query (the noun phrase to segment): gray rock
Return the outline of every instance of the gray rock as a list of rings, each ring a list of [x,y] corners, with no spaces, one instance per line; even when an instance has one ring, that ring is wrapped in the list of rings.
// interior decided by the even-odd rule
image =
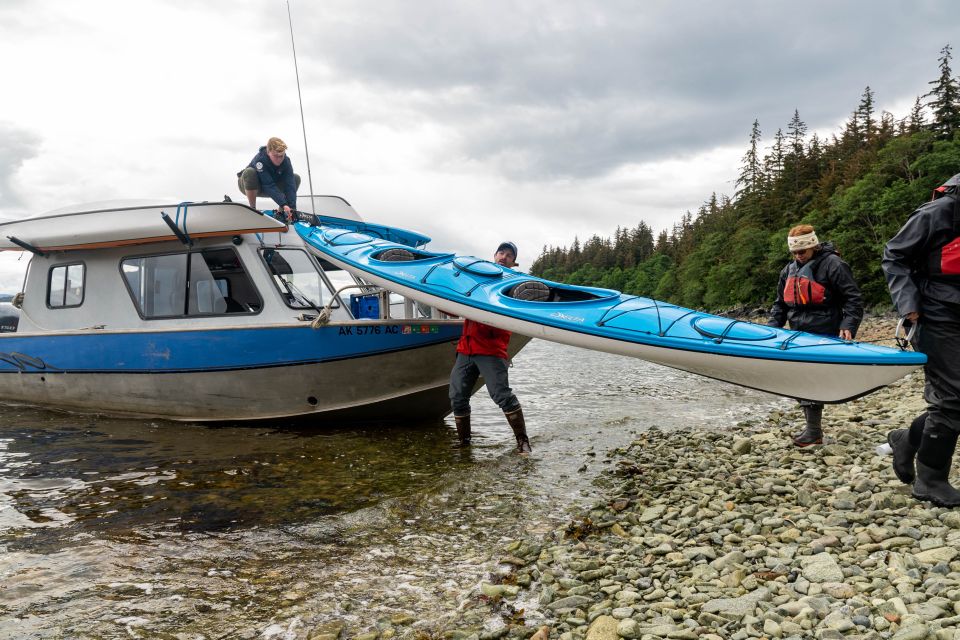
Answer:
[[[618,621],[611,616],[601,615],[592,622],[586,634],[586,640],[618,640]]]
[[[927,636],[929,632],[929,626],[923,623],[906,626],[900,629],[892,636],[892,640],[924,640]]]
[[[638,523],[648,523],[660,519],[665,512],[667,507],[664,505],[659,505],[655,506],[652,506],[645,509],[638,519]]]
[[[744,563],[747,559],[745,554],[739,550],[733,550],[725,555],[710,562],[710,566],[719,571],[731,566]]]
[[[748,438],[741,438],[736,440],[735,440],[732,446],[732,451],[737,454],[749,454],[752,450],[752,441]]]
[[[616,629],[617,635],[624,638],[632,639],[641,637],[641,632],[640,627],[636,620],[632,619],[626,619],[618,622]]]
[[[701,611],[708,613],[719,613],[731,616],[737,616],[741,617],[752,614],[757,607],[757,603],[769,599],[770,595],[766,588],[760,588],[752,592],[738,598],[721,598],[709,600],[702,606]]]
[[[837,582],[842,582],[844,578],[843,573],[836,561],[828,551],[801,559],[801,564],[803,575],[809,581],[814,583]]]
[[[593,599],[585,596],[575,595],[559,599],[554,601],[547,606],[554,611],[565,609],[574,609],[583,607],[593,603]]]

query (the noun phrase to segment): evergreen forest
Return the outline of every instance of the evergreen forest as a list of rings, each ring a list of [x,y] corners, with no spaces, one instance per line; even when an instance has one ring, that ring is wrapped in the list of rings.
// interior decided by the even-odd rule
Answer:
[[[762,146],[760,123],[754,120],[732,197],[712,194],[695,213],[688,212],[670,229],[655,233],[645,222],[617,229],[613,238],[574,239],[570,247],[545,247],[530,269],[533,274],[554,281],[616,289],[693,308],[717,311],[765,306],[773,300],[779,272],[787,261],[786,234],[794,224],[813,224],[821,241],[831,241],[855,272],[868,308],[889,307],[890,301],[880,265],[883,247],[917,206],[930,198],[932,190],[960,170],[960,84],[951,71],[952,52],[949,44],[940,51],[938,76],[929,83],[929,91],[916,99],[910,112],[899,119],[887,111],[876,112],[874,92],[867,85],[857,106],[839,132],[825,139],[809,133],[798,112]]]

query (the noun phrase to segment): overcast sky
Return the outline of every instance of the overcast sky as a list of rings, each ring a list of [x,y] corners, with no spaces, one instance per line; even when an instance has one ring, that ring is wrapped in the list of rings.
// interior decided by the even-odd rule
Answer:
[[[667,228],[715,192],[731,195],[752,122],[757,118],[767,144],[797,109],[812,131],[834,133],[857,105],[866,85],[873,89],[878,106],[901,119],[938,73],[940,48],[957,38],[956,3],[947,0],[781,1],[355,0],[291,1],[314,192],[344,196],[368,220],[414,229],[435,238],[432,247],[488,257],[503,238],[516,241],[525,268],[545,245],[562,245],[644,220],[656,230]],[[0,0],[0,58],[4,59],[0,119],[0,218],[26,217],[71,204],[112,199],[157,197],[168,201],[240,199],[235,176],[271,135],[284,138],[306,194],[308,181],[286,6],[282,0]],[[19,291],[24,262],[9,253],[0,256],[0,291]]]

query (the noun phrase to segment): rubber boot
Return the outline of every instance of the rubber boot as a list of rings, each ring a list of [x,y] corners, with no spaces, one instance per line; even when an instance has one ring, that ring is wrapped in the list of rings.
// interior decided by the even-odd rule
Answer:
[[[893,456],[892,466],[897,477],[903,484],[911,484],[915,478],[915,459],[919,446],[912,443],[911,434],[916,430],[919,434],[922,442],[922,431],[926,418],[926,411],[913,420],[910,429],[899,429],[888,432],[887,441],[892,450]]]
[[[464,447],[470,446],[471,442],[471,428],[470,413],[463,416],[454,416],[459,443],[459,446]]]
[[[932,502],[936,506],[951,508],[960,506],[960,493],[949,482],[949,474],[957,441],[957,433],[927,428],[924,432],[916,460],[916,477],[913,485],[912,496],[919,500]]]
[[[515,435],[517,443],[517,449],[518,453],[523,454],[530,453],[532,449],[526,432],[524,416],[523,417],[522,408],[519,407],[511,412],[503,412]]]
[[[803,405],[803,409],[806,420],[806,425],[804,430],[793,438],[793,444],[798,447],[804,447],[822,444],[823,438],[821,423],[822,419],[823,405]]]
[[[913,482],[915,478],[915,460],[918,449],[909,443],[908,429],[897,429],[887,433],[887,441],[892,450],[893,456],[892,466],[897,477],[903,484],[909,484]]]
[[[951,466],[949,461],[945,467],[935,468],[929,467],[919,460],[916,460],[916,476],[912,492],[913,497],[919,500],[932,502],[936,506],[951,508],[960,506],[960,493],[949,483],[948,478]]]

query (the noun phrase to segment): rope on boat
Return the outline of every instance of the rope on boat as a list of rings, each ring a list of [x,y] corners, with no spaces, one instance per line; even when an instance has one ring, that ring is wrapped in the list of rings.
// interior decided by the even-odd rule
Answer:
[[[179,225],[181,207],[183,211],[183,227],[182,227],[184,235],[189,238],[189,234],[187,228],[187,215],[189,206],[193,202],[185,201],[178,204],[176,214],[175,223]]]

